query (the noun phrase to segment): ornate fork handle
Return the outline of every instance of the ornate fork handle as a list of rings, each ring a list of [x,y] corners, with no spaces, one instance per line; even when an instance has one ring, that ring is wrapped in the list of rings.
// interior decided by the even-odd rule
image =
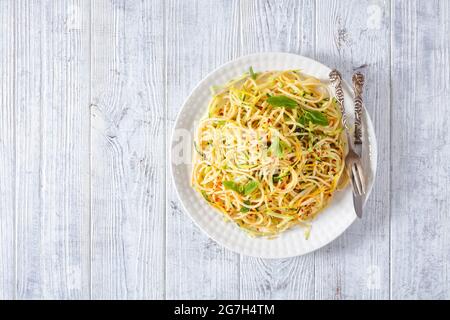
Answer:
[[[334,86],[335,90],[336,97],[339,103],[342,116],[342,123],[345,129],[348,129],[347,124],[347,119],[345,111],[344,102],[344,93],[342,87],[342,77],[340,73],[340,72],[335,69],[330,72],[329,77],[332,85]]]
[[[364,75],[358,72],[354,74],[352,78],[355,98],[354,97],[355,111],[355,135],[354,144],[362,144],[362,131],[361,127],[362,115],[362,106],[363,102],[362,97],[362,91],[364,83]]]
[[[342,87],[342,76],[336,69],[329,73],[330,82],[335,88],[335,95],[340,105],[342,116],[342,122],[346,132],[348,147],[348,152],[345,158],[345,166],[351,180],[353,191],[353,200],[355,211],[358,217],[362,217],[363,207],[363,196],[365,192],[364,176],[363,169],[361,165],[361,161],[360,154],[356,153],[353,147],[357,146],[359,149],[361,145],[351,145],[351,143],[347,125],[347,119],[344,106],[344,95]],[[356,136],[355,141],[356,143]]]

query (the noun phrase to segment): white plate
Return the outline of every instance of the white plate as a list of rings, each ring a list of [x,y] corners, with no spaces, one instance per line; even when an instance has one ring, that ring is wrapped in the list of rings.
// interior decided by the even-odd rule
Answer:
[[[311,233],[309,239],[305,239],[304,229],[300,227],[295,227],[283,233],[275,239],[251,238],[234,224],[223,220],[222,214],[209,206],[206,202],[191,186],[192,144],[194,129],[200,120],[206,113],[207,104],[211,98],[210,87],[214,85],[221,85],[247,71],[250,65],[256,71],[299,69],[304,73],[315,76],[321,80],[328,82],[328,75],[331,69],[316,61],[299,55],[284,53],[260,53],[239,58],[221,66],[209,74],[199,83],[186,100],[177,117],[172,138],[170,155],[173,180],[179,197],[185,210],[196,224],[210,237],[218,243],[231,250],[245,255],[266,258],[282,258],[296,256],[311,252],[331,242],[346,230],[352,223],[356,217],[352,202],[351,186],[335,194],[329,206],[313,220]],[[366,141],[364,153],[368,176],[368,195],[372,187],[375,174],[377,156],[376,141],[372,122],[364,110],[364,128],[363,137]],[[348,84],[344,84],[344,91],[346,103],[345,107],[351,122],[354,108]]]

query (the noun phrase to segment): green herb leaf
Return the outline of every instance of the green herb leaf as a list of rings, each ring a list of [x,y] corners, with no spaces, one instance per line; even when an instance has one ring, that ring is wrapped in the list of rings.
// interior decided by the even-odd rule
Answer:
[[[194,140],[194,146],[197,153],[203,158],[205,158],[205,157],[204,153],[201,152],[196,142]]]
[[[310,111],[311,118],[313,123],[321,125],[328,125],[328,118],[322,113],[318,111]]]
[[[208,196],[204,190],[202,190],[201,193],[203,197],[204,197],[206,201],[210,202],[210,200]]]
[[[328,125],[328,118],[322,113],[318,111],[305,111],[304,115],[299,119],[299,123],[305,126],[310,122],[314,124],[322,125],[324,126]]]
[[[284,173],[279,175],[273,176],[273,182],[278,182],[280,181],[285,177],[290,175],[290,172],[288,171]]]
[[[305,114],[299,119],[299,123],[305,127],[307,127],[310,122],[312,122],[310,117],[309,114]]]
[[[256,80],[257,76],[257,73],[254,72],[252,66],[249,67],[249,72],[252,78],[252,79]]]
[[[244,195],[248,195],[250,194],[258,188],[259,183],[257,181],[253,181],[253,180],[249,182],[244,186]]]
[[[243,193],[243,187],[236,183],[237,182],[231,181],[223,181],[223,184],[226,190],[227,189],[232,190],[238,193]]]
[[[232,190],[240,194],[247,195],[251,194],[258,186],[259,185],[257,181],[251,181],[244,185],[240,185],[237,183],[233,181],[223,181],[223,184],[226,190],[227,189]]]
[[[242,206],[240,210],[240,212],[245,213],[250,211],[250,209],[244,206]],[[246,201],[245,199],[244,204],[249,205],[250,205],[250,203],[247,199]]]
[[[298,105],[296,101],[292,99],[285,96],[272,96],[267,99],[267,102],[271,105],[275,107],[284,107],[290,109],[296,108]]]
[[[306,116],[304,115],[301,117],[300,118],[298,122],[303,126],[306,127],[309,121],[308,120]]]
[[[283,148],[281,143],[279,137],[273,137],[272,139],[270,148],[273,154],[279,158],[281,158],[283,155]]]

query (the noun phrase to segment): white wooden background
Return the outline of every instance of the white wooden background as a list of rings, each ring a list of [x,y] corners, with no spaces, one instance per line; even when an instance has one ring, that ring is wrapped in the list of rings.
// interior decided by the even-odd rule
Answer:
[[[0,0],[0,299],[192,299],[267,299],[363,299],[450,298],[450,136],[448,132],[450,91],[450,1],[325,0],[281,1],[233,0],[74,1]],[[183,100],[199,80],[222,63],[245,54],[263,51],[285,51],[309,56],[341,70],[348,80],[355,69],[363,71],[367,78],[366,104],[376,128],[379,151],[379,164],[375,188],[369,200],[364,218],[353,224],[345,234],[326,247],[312,254],[291,259],[267,260],[246,257],[227,251],[210,240],[194,225],[180,207],[167,168],[167,146],[174,120]]]

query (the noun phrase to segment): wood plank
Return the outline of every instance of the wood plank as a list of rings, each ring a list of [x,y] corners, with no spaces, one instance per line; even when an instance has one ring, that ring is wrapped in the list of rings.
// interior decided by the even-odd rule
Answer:
[[[43,293],[43,298],[66,299],[84,299],[89,297],[89,208],[90,202],[89,179],[89,65],[89,1],[77,0],[64,2],[43,1],[42,12],[43,29],[40,36],[42,45],[41,76],[41,158],[42,222],[42,244],[41,251],[44,274],[43,280],[48,288]]]
[[[15,178],[14,174],[15,170],[15,133],[14,88],[14,11],[12,2],[2,1],[0,4],[0,34],[2,34],[0,41],[0,178],[0,291],[0,300],[13,299],[15,296],[15,281],[14,224],[15,215],[14,212],[15,201],[14,194]]]
[[[450,2],[445,0],[424,1],[398,1],[393,4],[392,92],[396,94],[393,98],[392,121],[392,147],[396,155],[392,160],[392,237],[391,241],[392,255],[392,299],[450,299],[449,275],[450,271],[450,216],[449,212],[450,200],[450,164],[450,139],[447,128],[450,118],[448,111],[448,102],[450,98]]]
[[[89,297],[89,182],[88,178],[89,162],[89,116],[88,112],[89,90],[89,37],[87,1],[58,2],[46,1],[16,1],[14,13],[15,27],[15,60],[16,158],[16,178],[17,278],[17,299],[77,299]]]
[[[356,221],[344,234],[331,244],[315,253],[315,275],[316,299],[389,299],[389,259],[390,159],[390,76],[389,72],[390,54],[390,8],[389,1],[357,1],[319,0],[317,4],[316,11],[317,20],[316,45],[317,59],[329,66],[338,68],[349,83],[353,72],[358,69],[366,75],[366,82],[364,94],[365,105],[374,124],[378,147],[378,165],[375,185],[364,210],[364,218]]]
[[[242,1],[241,9],[242,50],[244,54],[265,51],[285,51],[312,57],[314,56],[314,36],[315,32],[314,9],[314,1]],[[242,299],[312,299],[314,295],[314,255],[307,255],[301,257],[273,260],[242,257],[240,268],[240,290]]]
[[[92,299],[115,299],[162,298],[164,294],[164,223],[165,145],[164,74],[164,41],[163,0],[142,2],[110,1],[92,1],[92,74],[91,141],[92,239]]]
[[[167,135],[170,140],[175,117],[184,100],[195,85],[209,72],[221,64],[239,55],[239,20],[238,1],[213,1],[206,0],[192,1],[173,0],[166,3],[167,69],[167,110],[168,122]],[[238,270],[239,256],[216,244],[200,231],[182,209],[172,184],[172,179],[168,175],[166,192],[167,196],[166,213],[167,242],[166,257],[166,299],[231,299],[239,296],[239,285]]]
[[[16,259],[17,263],[16,267],[17,277],[16,282],[17,298],[30,298],[42,296],[43,292],[43,276],[41,266],[42,210],[41,205],[41,177],[40,170],[42,162],[41,155],[41,119],[40,115],[41,103],[40,99],[41,83],[40,73],[41,69],[40,56],[35,53],[41,52],[41,44],[39,36],[41,19],[36,14],[41,12],[40,5],[35,1],[16,1],[14,10],[15,60],[16,65],[14,87],[15,85],[16,133],[16,167],[15,178],[16,182],[15,189],[16,199],[15,203],[16,219]],[[35,12],[35,18],[31,17],[31,11]]]

